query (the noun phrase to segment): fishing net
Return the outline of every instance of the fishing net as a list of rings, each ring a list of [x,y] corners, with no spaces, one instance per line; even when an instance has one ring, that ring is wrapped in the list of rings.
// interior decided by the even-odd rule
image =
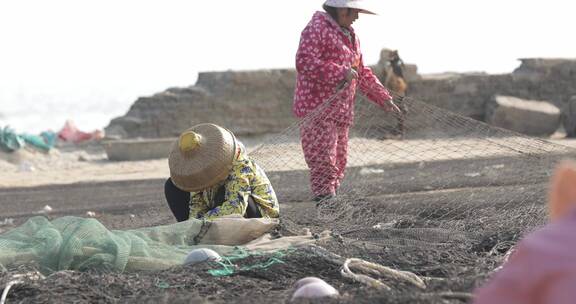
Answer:
[[[342,236],[348,243],[348,252],[388,265],[422,274],[439,273],[456,276],[457,272],[449,273],[438,265],[458,264],[474,267],[485,257],[503,256],[522,235],[546,221],[547,182],[557,161],[576,155],[573,149],[536,138],[531,138],[446,111],[422,101],[396,95],[394,99],[402,109],[403,116],[386,112],[363,96],[358,96],[355,105],[355,120],[349,131],[347,168],[336,197],[322,201],[317,206],[317,224]],[[323,121],[332,119],[337,126],[347,118],[341,114],[342,92],[338,92],[315,111],[251,153],[264,170],[282,172],[271,177],[280,200],[284,202],[311,202],[313,195],[307,188],[318,180],[312,179],[306,162],[314,159],[315,155],[304,155],[300,139],[301,130],[318,134],[321,139],[328,131]],[[334,175],[334,167],[317,165],[328,175]],[[326,149],[318,153],[329,153]]]
[[[175,224],[129,230],[109,230],[96,219],[75,217],[63,217],[50,221],[46,217],[32,217],[24,224],[0,235],[0,266],[6,269],[26,265],[34,264],[44,273],[50,273],[61,270],[80,270],[97,269],[115,271],[160,270],[183,264],[185,258],[190,251],[197,248],[210,248],[223,255],[236,255],[239,250],[244,253],[272,251],[290,247],[294,242],[285,242],[273,241],[265,238],[267,232],[277,226],[277,220],[230,218],[211,221],[191,220]],[[304,240],[310,236],[302,236]]]
[[[267,269],[274,265],[284,263],[283,258],[296,249],[292,248],[284,250],[280,249],[270,253],[256,252],[250,252],[242,248],[238,248],[233,252],[228,253],[221,261],[213,262],[221,267],[219,268],[209,269],[208,273],[215,277],[228,276],[238,272],[259,269]],[[265,257],[265,262],[252,263],[249,265],[238,266],[238,261],[244,261],[250,258],[257,258],[260,257]]]
[[[490,126],[413,99],[393,96],[404,112],[402,116],[386,112],[360,95],[355,104],[355,120],[349,131],[347,166],[336,197],[321,201],[314,208],[317,213],[307,225],[333,232],[320,247],[308,246],[303,250],[294,252],[286,249],[317,242],[319,236],[307,235],[302,239],[273,239],[263,234],[271,226],[229,226],[193,220],[178,224],[124,231],[109,231],[95,220],[66,217],[51,221],[39,216],[0,236],[0,266],[36,263],[45,272],[67,269],[158,270],[182,264],[186,254],[196,246],[213,249],[228,257],[208,275],[226,276],[239,271],[274,282],[289,284],[304,275],[334,276],[334,265],[348,264],[347,277],[357,277],[358,268],[372,275],[393,269],[416,274],[425,282],[428,291],[469,291],[498,265],[522,235],[545,222],[547,184],[553,168],[559,160],[576,156],[573,149]],[[307,162],[315,161],[316,154],[304,157],[300,140],[300,130],[323,135],[329,130],[323,122],[329,120],[338,127],[347,121],[340,111],[341,96],[338,91],[314,112],[254,150],[250,154],[267,173],[284,208],[307,204],[314,206],[309,186],[319,180],[311,179]],[[401,291],[393,297],[407,299],[415,295],[414,290],[406,290],[394,282],[385,282]],[[441,281],[464,276],[479,276],[465,281]],[[334,168],[318,166],[320,173],[334,174]],[[469,297],[444,292],[441,297]],[[298,220],[283,217],[281,225]],[[248,236],[243,241],[237,239],[238,235]],[[289,281],[282,281],[281,276],[289,276]],[[432,294],[421,293],[423,298]]]

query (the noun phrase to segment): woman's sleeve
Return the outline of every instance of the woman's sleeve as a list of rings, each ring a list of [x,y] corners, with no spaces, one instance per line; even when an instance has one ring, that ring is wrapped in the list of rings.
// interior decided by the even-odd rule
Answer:
[[[191,194],[190,209],[190,218],[193,218],[198,219],[202,218],[207,211],[208,211],[208,207],[203,197],[202,192],[196,192]]]
[[[244,216],[247,209],[249,196],[251,192],[250,180],[254,177],[254,170],[243,161],[242,165],[235,168],[232,177],[225,183],[225,201],[220,206],[207,211],[205,218],[209,220],[223,216],[236,215]]]
[[[390,93],[382,84],[370,68],[365,66],[361,54],[359,65],[359,87],[363,94],[370,100],[374,102],[382,107],[386,110],[391,110],[389,101],[393,99]]]
[[[256,173],[252,181],[251,180],[252,193],[251,194],[253,198],[259,202],[259,206],[263,217],[275,218],[279,217],[279,205],[277,197],[275,192],[270,182],[263,169],[254,163],[254,169]]]
[[[322,32],[324,30],[319,26],[310,25],[302,32],[299,46],[296,57],[296,68],[298,73],[305,75],[309,78],[316,81],[322,82],[326,84],[335,86],[341,83],[345,79],[348,68],[345,66],[332,62],[322,60],[322,54],[326,48],[325,44],[330,42],[329,38],[325,37]]]

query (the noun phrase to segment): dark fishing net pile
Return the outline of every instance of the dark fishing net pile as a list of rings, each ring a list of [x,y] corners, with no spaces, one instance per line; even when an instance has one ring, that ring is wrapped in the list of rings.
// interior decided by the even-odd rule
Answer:
[[[421,101],[396,96],[396,102],[404,110],[402,116],[385,112],[378,106],[361,97],[356,102],[355,121],[350,130],[348,161],[345,177],[336,197],[321,202],[315,208],[309,188],[310,179],[300,142],[300,128],[304,126],[320,133],[327,132],[317,122],[323,119],[345,119],[338,114],[338,96],[334,96],[315,112],[250,153],[267,172],[284,207],[281,232],[286,235],[307,226],[316,231],[331,230],[334,237],[309,248],[286,252],[277,263],[269,263],[271,257],[264,255],[251,256],[235,261],[236,271],[232,275],[215,277],[208,271],[219,265],[205,265],[193,267],[178,267],[158,272],[122,273],[94,271],[82,272],[57,272],[41,280],[31,280],[15,286],[9,298],[17,302],[32,303],[73,302],[138,303],[285,303],[290,302],[294,282],[306,276],[320,276],[340,291],[341,298],[324,300],[330,303],[456,303],[471,302],[471,291],[490,276],[521,237],[547,221],[547,185],[555,165],[561,160],[575,155],[572,149],[491,126],[438,108]],[[384,291],[341,277],[340,270],[346,258],[358,258],[396,269],[415,273],[426,281],[426,289],[417,288],[403,282],[370,274],[390,286],[391,290]],[[31,268],[4,271],[2,285],[6,284],[14,275],[35,271]]]
[[[540,139],[528,137],[452,113],[418,100],[396,96],[396,103],[403,109],[403,115],[388,113],[364,98],[358,98],[355,110],[355,122],[350,131],[348,162],[345,177],[336,197],[320,202],[316,208],[318,225],[333,232],[340,237],[341,242],[326,245],[327,249],[345,256],[362,258],[401,270],[410,271],[444,284],[445,290],[459,290],[469,292],[488,277],[522,236],[547,222],[547,192],[548,182],[555,166],[560,160],[575,156],[573,149]],[[267,171],[280,170],[285,173],[274,178],[282,202],[310,201],[313,196],[309,190],[300,185],[310,185],[310,179],[298,137],[300,127],[315,128],[319,119],[338,119],[338,98],[334,98],[308,117],[285,131],[281,136],[257,149],[252,154]],[[299,188],[283,186],[299,184]],[[318,126],[317,132],[327,132]],[[283,157],[270,157],[281,153]]]

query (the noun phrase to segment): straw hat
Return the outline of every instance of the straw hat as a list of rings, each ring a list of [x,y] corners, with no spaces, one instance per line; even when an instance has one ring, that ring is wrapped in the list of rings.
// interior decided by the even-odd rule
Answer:
[[[236,141],[234,135],[229,131],[223,128],[213,124],[199,124],[183,132],[178,139],[173,145],[172,150],[169,156],[169,164],[171,180],[178,188],[185,191],[194,192],[202,190],[210,187],[225,179],[228,175],[232,165],[236,149]]]
[[[339,8],[351,8],[360,10],[360,12],[368,14],[372,14],[376,15],[376,13],[371,9],[370,8],[366,1],[362,0],[326,0],[324,4],[328,6]]]
[[[549,205],[550,213],[550,217],[552,221],[562,218],[572,212],[576,209],[576,164],[572,161],[564,161],[556,169],[550,185]]]

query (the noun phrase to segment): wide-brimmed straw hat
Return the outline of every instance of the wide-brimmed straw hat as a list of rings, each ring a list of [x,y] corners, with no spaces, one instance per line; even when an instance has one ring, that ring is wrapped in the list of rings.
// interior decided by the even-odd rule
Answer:
[[[362,0],[326,0],[324,4],[328,6],[339,8],[349,8],[358,9],[360,12],[368,14],[372,14],[377,15],[374,11],[366,1]]]
[[[169,156],[169,165],[171,180],[177,187],[184,191],[195,192],[208,188],[218,183],[227,177],[232,166],[235,155],[236,147],[236,140],[233,134],[229,131],[223,128],[213,124],[200,124],[190,128],[182,133],[177,141],[173,145],[172,150]]]

